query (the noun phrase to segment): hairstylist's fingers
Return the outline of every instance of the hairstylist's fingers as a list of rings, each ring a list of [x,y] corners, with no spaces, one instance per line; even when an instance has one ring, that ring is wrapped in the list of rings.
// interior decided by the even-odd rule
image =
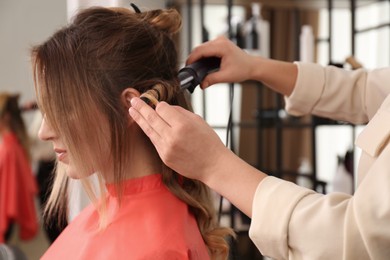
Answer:
[[[216,83],[235,82],[240,82],[250,78],[250,69],[252,66],[252,57],[225,37],[219,37],[216,39],[205,43],[195,48],[190,55],[187,62],[190,63],[200,58],[214,56],[221,57],[221,65],[219,71],[211,73],[205,78],[201,84],[201,88],[204,89]]]
[[[159,116],[155,111],[139,98],[134,98],[130,101],[132,105],[129,110],[129,113],[132,117],[145,133],[152,141],[154,143],[158,141],[162,133],[166,132],[166,128],[171,127],[162,119]]]
[[[156,107],[156,111],[158,115],[172,127],[176,125],[180,124],[188,120],[193,114],[193,113],[179,106],[174,106],[170,105],[165,102],[159,102]]]
[[[229,76],[229,74],[224,71],[216,71],[218,72],[209,73],[211,74],[207,75],[201,83],[201,88],[204,89],[208,87],[217,83],[226,83],[226,80]]]
[[[224,50],[225,49],[221,48],[221,44],[224,44],[224,41],[229,41],[226,37],[220,36],[214,40],[206,42],[194,48],[191,52],[187,59],[186,64],[190,64],[202,58],[207,57],[222,57],[224,54]]]

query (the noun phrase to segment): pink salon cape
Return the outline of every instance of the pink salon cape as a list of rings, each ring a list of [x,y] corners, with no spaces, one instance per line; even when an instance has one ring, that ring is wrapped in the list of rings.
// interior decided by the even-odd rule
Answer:
[[[188,210],[188,206],[176,197],[163,185],[160,173],[139,178],[128,180],[124,183],[124,194],[121,206],[118,207],[117,197],[113,186],[108,184],[108,214],[111,220],[109,225],[102,231],[98,230],[99,217],[95,208],[92,204],[84,210],[73,220],[42,257],[43,260],[55,259],[59,260],[92,259],[97,260],[116,259],[130,259],[134,260],[143,259],[163,260],[186,259],[209,259],[208,251],[203,240],[194,217]]]
[[[24,240],[32,239],[38,233],[38,226],[37,213],[34,202],[34,198],[37,192],[37,184],[32,172],[30,164],[22,147],[14,134],[10,132],[3,135],[0,147],[0,244],[4,242],[4,236],[8,227],[11,222],[18,224],[20,232],[19,233],[20,238]]]

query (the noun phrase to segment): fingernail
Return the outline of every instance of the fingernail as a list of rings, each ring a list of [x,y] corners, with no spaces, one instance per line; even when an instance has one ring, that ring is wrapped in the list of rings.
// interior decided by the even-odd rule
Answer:
[[[130,99],[130,102],[133,107],[136,103],[137,102],[135,97],[134,97]]]

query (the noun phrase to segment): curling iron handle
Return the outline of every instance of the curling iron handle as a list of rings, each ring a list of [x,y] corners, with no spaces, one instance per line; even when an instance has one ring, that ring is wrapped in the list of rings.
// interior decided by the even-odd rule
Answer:
[[[180,83],[182,89],[188,89],[191,94],[197,85],[199,85],[208,74],[216,71],[220,69],[221,58],[217,57],[207,57],[209,58],[204,58],[197,61],[185,67],[180,70],[178,76]]]

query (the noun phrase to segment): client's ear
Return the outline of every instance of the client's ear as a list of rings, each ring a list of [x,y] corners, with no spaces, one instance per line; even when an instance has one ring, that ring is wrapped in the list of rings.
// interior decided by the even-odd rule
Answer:
[[[126,89],[122,91],[121,96],[121,101],[124,106],[128,109],[131,107],[131,103],[130,102],[133,97],[138,97],[140,96],[140,92],[137,90],[133,88],[126,88]]]
[[[130,102],[133,97],[139,97],[140,95],[139,91],[133,88],[127,88],[121,92],[121,101],[127,110],[131,107],[131,102]],[[128,123],[130,127],[134,122],[134,119],[128,114]]]

